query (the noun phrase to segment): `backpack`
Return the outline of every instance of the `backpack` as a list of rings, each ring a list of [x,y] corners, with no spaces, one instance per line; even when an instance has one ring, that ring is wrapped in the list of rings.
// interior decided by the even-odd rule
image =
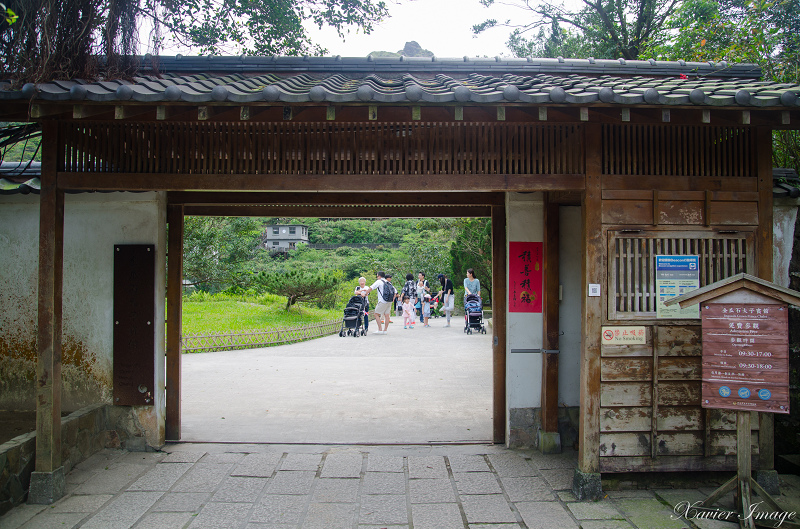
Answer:
[[[402,292],[403,296],[407,295],[411,298],[416,298],[416,283],[412,280],[408,280],[404,285]]]
[[[396,290],[392,284],[385,280],[384,280],[383,284],[382,295],[383,301],[388,302],[393,300],[396,294]]]

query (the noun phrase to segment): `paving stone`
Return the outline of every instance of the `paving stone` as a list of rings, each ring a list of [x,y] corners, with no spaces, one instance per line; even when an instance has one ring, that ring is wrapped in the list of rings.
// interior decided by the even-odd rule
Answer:
[[[359,523],[372,524],[405,524],[409,523],[406,499],[404,495],[370,495],[362,497],[359,518]]]
[[[666,506],[654,498],[627,498],[615,500],[616,505],[630,520],[636,527],[651,529],[683,529],[687,525],[676,516],[672,508]]]
[[[505,477],[501,479],[502,485],[511,502],[534,501],[555,501],[554,493],[543,478],[535,477]]]
[[[511,524],[505,523],[503,524],[469,524],[469,529],[519,529],[520,525],[516,523]]]
[[[450,479],[411,479],[409,483],[410,499],[412,504],[417,503],[448,503],[457,501],[456,499]]]
[[[309,471],[279,471],[270,481],[267,490],[268,494],[280,494],[307,495],[311,493],[313,481],[316,473]]]
[[[540,474],[554,490],[571,490],[572,488],[574,474],[573,469],[553,469],[549,470],[541,470]]]
[[[359,480],[350,478],[324,478],[316,480],[312,501],[322,503],[352,503],[358,501]]]
[[[195,463],[205,456],[207,452],[191,451],[176,451],[168,454],[161,462],[164,463]]]
[[[442,456],[408,456],[409,478],[449,478],[444,459]]]
[[[405,475],[392,472],[367,472],[364,477],[362,493],[367,495],[374,494],[406,494],[406,484]]]
[[[297,529],[297,523],[293,524],[269,523],[267,524],[255,523],[250,523],[246,524],[245,529]]]
[[[289,453],[286,457],[281,465],[280,470],[291,470],[300,471],[307,470],[316,472],[317,471],[322,460],[322,454],[307,454]]]
[[[369,454],[367,461],[367,472],[395,472],[400,473],[404,472],[404,458],[400,456],[384,456]]]
[[[235,469],[231,472],[231,476],[260,477],[272,477],[281,458],[282,454],[276,453],[262,454],[252,453],[245,455],[237,465]]]
[[[0,517],[0,526],[4,529],[17,529],[32,518],[48,507],[43,505],[36,505],[22,504],[15,507],[10,511]]]
[[[474,472],[468,473],[458,473],[454,475],[459,494],[501,494],[502,491],[494,473]]]
[[[356,478],[360,477],[363,463],[363,456],[360,454],[353,454],[343,453],[341,454],[329,454],[326,458],[320,476],[324,478],[328,477],[332,478],[336,477],[341,478]]]
[[[191,469],[192,464],[188,463],[171,463],[169,464],[159,464],[147,472],[134,482],[127,490],[130,491],[168,491],[184,473]]]
[[[65,481],[67,485],[74,484],[81,484],[85,482],[89,479],[94,476],[95,472],[73,468],[65,477]]]
[[[604,491],[605,495],[612,499],[633,498],[654,498],[654,493],[649,490],[621,490],[617,491]]]
[[[233,468],[233,464],[214,464],[196,463],[191,469],[182,476],[172,489],[175,492],[213,492],[226,477]]]
[[[180,529],[188,526],[190,521],[195,517],[193,513],[183,512],[158,512],[148,514],[136,525],[136,529]]]
[[[86,515],[85,513],[53,513],[45,512],[39,514],[33,519],[20,526],[19,529],[60,529],[76,527],[77,525]],[[0,518],[3,523],[0,527],[6,528],[4,518]]]
[[[597,520],[620,519],[624,519],[624,517],[609,499],[605,501],[593,502],[592,501],[567,503],[567,506],[575,518],[582,520],[592,519]]]
[[[239,527],[246,521],[252,505],[245,503],[207,503],[189,525],[189,529],[225,529]]]
[[[530,464],[540,470],[553,469],[573,469],[577,467],[577,452],[570,450],[569,451],[565,451],[560,454],[551,454],[545,455],[535,452],[530,455]]]
[[[574,502],[579,501],[572,491],[559,491],[554,494],[562,501],[565,502]]]
[[[167,493],[160,498],[151,511],[176,512],[188,512],[195,513],[200,511],[202,507],[209,499],[211,493]]]
[[[204,464],[238,464],[245,456],[245,454],[240,452],[225,452],[223,453],[215,453],[207,454],[200,462]]]
[[[138,465],[132,465],[128,464],[113,468],[97,470],[92,477],[77,487],[74,492],[76,494],[102,494],[115,493],[123,490],[133,481],[145,472],[145,467]]]
[[[309,496],[273,495],[264,495],[254,508],[250,520],[252,522],[268,524],[291,524],[296,528],[300,521],[309,499]]]
[[[354,521],[356,509],[356,504],[319,503],[311,505],[305,518],[301,526],[302,529],[351,529]]]
[[[549,529],[557,527],[561,529],[578,528],[579,526],[569,514],[563,505],[557,502],[523,502],[514,504],[523,520],[529,529]]]
[[[509,453],[507,454],[490,454],[488,458],[492,466],[499,476],[504,477],[517,477],[538,476],[537,470],[521,456],[517,454]]]
[[[119,450],[105,449],[94,454],[82,462],[75,466],[76,469],[88,471],[102,470],[108,467],[128,452]]]
[[[129,452],[124,454],[115,460],[114,464],[136,464],[150,466],[159,463],[168,455],[162,452]]]
[[[57,502],[50,507],[52,512],[92,513],[99,510],[103,505],[111,499],[114,495],[95,494],[97,495],[71,495]],[[0,520],[0,528],[5,526]]]
[[[227,477],[211,499],[212,502],[231,502],[229,503],[241,502],[252,503],[256,501],[267,484],[268,478],[234,477]]]
[[[462,503],[467,519],[468,523],[506,523],[504,522],[512,523],[517,521],[517,520],[508,503],[502,495],[469,495],[461,497]],[[550,527],[559,527],[556,525]]]
[[[672,507],[673,513],[677,516],[683,516],[686,520],[687,510],[690,517],[690,521],[695,525],[701,529],[723,529],[731,527],[731,522],[722,520],[695,516],[691,510],[692,506],[706,499],[707,495],[696,489],[673,489],[671,490],[660,490],[654,491],[656,498],[665,501]],[[723,511],[729,510],[719,506],[715,506]]]
[[[124,492],[109,503],[88,520],[82,527],[88,529],[128,529],[152,507],[162,494],[158,492]]]
[[[454,473],[469,472],[489,472],[491,471],[483,455],[455,455],[448,457],[451,469]]]
[[[380,524],[376,525],[368,524],[359,524],[357,529],[409,529],[409,525],[399,524]]]
[[[412,505],[412,515],[413,525],[415,529],[441,529],[445,528],[450,529],[463,528],[464,526],[461,513],[456,503],[439,503],[437,504],[420,504]]]
[[[583,520],[580,524],[581,529],[633,529],[633,526],[625,520]],[[728,529],[732,529],[729,526]]]

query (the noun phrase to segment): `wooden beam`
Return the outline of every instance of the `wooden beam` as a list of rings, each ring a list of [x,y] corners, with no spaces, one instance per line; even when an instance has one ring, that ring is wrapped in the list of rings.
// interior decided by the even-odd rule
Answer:
[[[176,441],[181,439],[181,353],[182,313],[183,248],[184,216],[183,206],[171,204],[167,206],[168,239],[167,290],[166,361],[166,414],[165,435],[167,440]]]
[[[559,345],[559,205],[549,201],[549,196],[545,204],[544,229],[544,258],[543,321],[543,350],[558,351]],[[558,433],[558,398],[559,354],[544,352],[542,356],[541,402],[542,428],[544,432]]]
[[[57,121],[45,121],[42,127],[42,156],[40,201],[39,242],[38,316],[37,364],[35,386],[36,402],[36,447],[35,470],[39,472],[52,472],[61,467],[61,390],[63,261],[64,193],[57,186],[57,168],[59,148],[59,129]]]
[[[602,222],[601,175],[602,169],[602,131],[598,124],[586,124],[584,131],[586,182],[586,189],[583,205],[583,235],[584,247],[582,265],[582,329],[580,363],[580,418],[578,468],[585,473],[599,473],[600,385],[600,339],[603,316],[603,301],[606,295],[607,282],[605,273]],[[588,297],[589,284],[601,284],[601,297]]]
[[[342,206],[300,205],[227,206],[221,205],[209,205],[207,206],[186,206],[184,211],[186,216],[225,216],[248,217],[307,217],[340,218],[467,218],[491,217],[491,206],[386,206]]]
[[[772,159],[772,134],[770,129],[758,127],[754,136],[759,199],[758,212],[758,218],[759,224],[756,236],[756,246],[757,276],[762,279],[773,282],[773,200]],[[759,413],[759,470],[774,470],[774,416],[770,413]]]
[[[426,175],[328,175],[322,174],[292,175],[255,175],[251,174],[215,175],[197,175],[166,173],[119,173],[61,172],[57,176],[60,188],[67,190],[126,191],[174,191],[191,190],[222,191],[231,190],[254,191],[332,191],[361,193],[365,189],[378,191],[583,191],[585,178],[582,174],[516,175],[504,174],[480,175],[471,176],[450,174]]]
[[[87,105],[81,104],[73,105],[73,119],[78,120],[110,113],[110,108],[106,106]]]
[[[507,419],[506,414],[506,339],[507,271],[506,257],[507,249],[506,224],[506,211],[505,206],[493,206],[491,214],[492,224],[492,291],[491,300],[492,304],[493,398],[493,439],[496,444],[504,443]]]
[[[204,192],[186,192],[177,191],[168,193],[168,203],[190,206],[207,205],[309,205],[404,205],[413,204],[418,206],[425,205],[505,205],[504,193],[478,192],[442,192],[421,194],[400,192],[392,193],[339,193],[335,192],[319,193],[306,193],[284,192],[279,193],[239,192],[214,193]]]

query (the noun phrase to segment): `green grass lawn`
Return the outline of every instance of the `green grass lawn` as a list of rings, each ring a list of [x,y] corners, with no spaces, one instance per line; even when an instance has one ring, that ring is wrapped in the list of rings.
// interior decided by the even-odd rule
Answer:
[[[256,298],[236,298],[222,295],[210,296],[186,296],[183,301],[183,334],[199,334],[222,333],[230,331],[253,331],[296,326],[342,318],[342,311],[337,309],[327,310],[301,304],[296,304],[287,311],[285,309],[286,300],[282,297],[269,295]]]

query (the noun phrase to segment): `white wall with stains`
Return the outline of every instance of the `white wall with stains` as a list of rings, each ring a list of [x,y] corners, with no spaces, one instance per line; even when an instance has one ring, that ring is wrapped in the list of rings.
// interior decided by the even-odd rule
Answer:
[[[65,198],[62,376],[62,410],[73,411],[97,402],[111,403],[113,364],[113,250],[114,244],[154,244],[156,248],[156,321],[164,322],[165,276],[165,193],[94,193],[68,194]],[[39,213],[39,195],[0,195],[0,308],[0,408],[14,410],[35,410],[33,379],[36,363]],[[154,355],[158,391],[155,406],[134,411],[149,445],[163,444],[164,389],[164,332],[156,332],[156,348]]]

